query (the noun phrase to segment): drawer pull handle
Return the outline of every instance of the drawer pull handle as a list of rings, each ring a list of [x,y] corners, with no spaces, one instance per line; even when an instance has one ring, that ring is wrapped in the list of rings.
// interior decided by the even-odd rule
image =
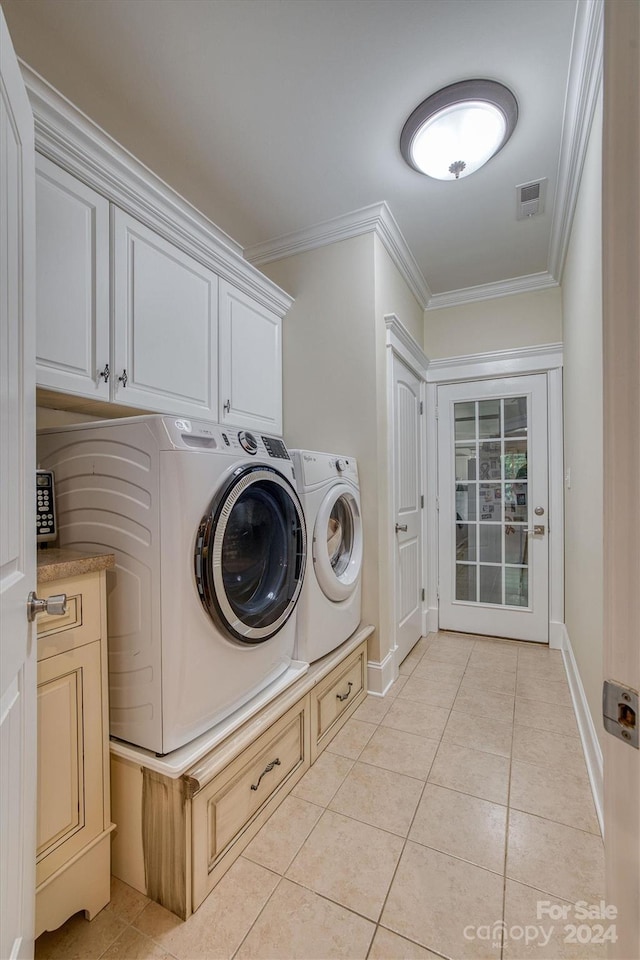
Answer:
[[[281,762],[278,757],[268,764],[258,779],[257,783],[251,785],[251,790],[256,792],[258,788],[263,777],[268,773],[272,771],[275,766],[280,765]]]
[[[342,694],[336,694],[337,699],[342,702],[346,700],[350,695],[353,684],[350,680],[348,683],[348,689],[346,693],[341,695]]]

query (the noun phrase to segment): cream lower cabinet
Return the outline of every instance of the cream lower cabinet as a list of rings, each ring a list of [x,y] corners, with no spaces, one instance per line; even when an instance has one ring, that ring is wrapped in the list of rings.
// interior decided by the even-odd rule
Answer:
[[[55,929],[74,913],[82,909],[90,919],[110,901],[110,835],[111,831],[108,768],[107,678],[105,612],[105,571],[98,572],[38,585],[39,597],[66,592],[68,599],[68,613],[62,617],[41,616],[38,620],[38,776],[36,894],[36,937],[45,930]]]
[[[112,753],[112,795],[117,826],[113,847],[113,874],[184,919],[195,911],[273,812],[366,697],[367,638],[373,628],[367,627],[342,656],[339,651],[313,665],[308,674],[181,776],[172,778]]]

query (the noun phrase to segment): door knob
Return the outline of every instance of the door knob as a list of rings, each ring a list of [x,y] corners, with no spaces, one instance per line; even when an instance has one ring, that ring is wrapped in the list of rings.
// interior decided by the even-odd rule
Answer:
[[[402,524],[396,523],[395,526],[395,531],[398,532],[402,531],[403,532],[407,532],[408,528],[407,524]]]
[[[66,594],[54,595],[45,599],[38,598],[35,592],[31,591],[27,600],[27,618],[29,622],[33,622],[38,614],[43,613],[53,616],[61,616],[67,613],[67,598]]]

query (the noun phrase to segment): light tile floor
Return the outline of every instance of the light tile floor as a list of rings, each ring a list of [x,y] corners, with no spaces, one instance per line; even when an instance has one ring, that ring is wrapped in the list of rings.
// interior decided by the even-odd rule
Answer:
[[[583,929],[574,938],[588,936],[591,928],[573,914],[576,901],[598,902],[604,895],[603,846],[560,652],[537,646],[441,633],[422,638],[400,667],[400,676],[384,699],[368,697],[194,915],[185,923],[116,879],[111,903],[89,924],[80,914],[37,941],[36,960],[172,960],[217,960],[221,958],[325,960],[421,960],[432,957],[519,960],[589,960],[606,956],[606,946],[571,942],[571,923]],[[563,920],[537,915],[541,903],[567,916]]]

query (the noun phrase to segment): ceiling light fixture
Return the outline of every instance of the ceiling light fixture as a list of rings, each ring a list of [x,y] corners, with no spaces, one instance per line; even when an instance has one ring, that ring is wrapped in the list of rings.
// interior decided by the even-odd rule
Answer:
[[[518,118],[518,106],[515,97],[507,87],[495,81],[479,79],[471,79],[452,84],[431,95],[416,108],[405,123],[400,140],[400,147],[403,158],[412,168],[433,178],[444,180],[461,179],[476,171],[501,150],[512,134]]]

